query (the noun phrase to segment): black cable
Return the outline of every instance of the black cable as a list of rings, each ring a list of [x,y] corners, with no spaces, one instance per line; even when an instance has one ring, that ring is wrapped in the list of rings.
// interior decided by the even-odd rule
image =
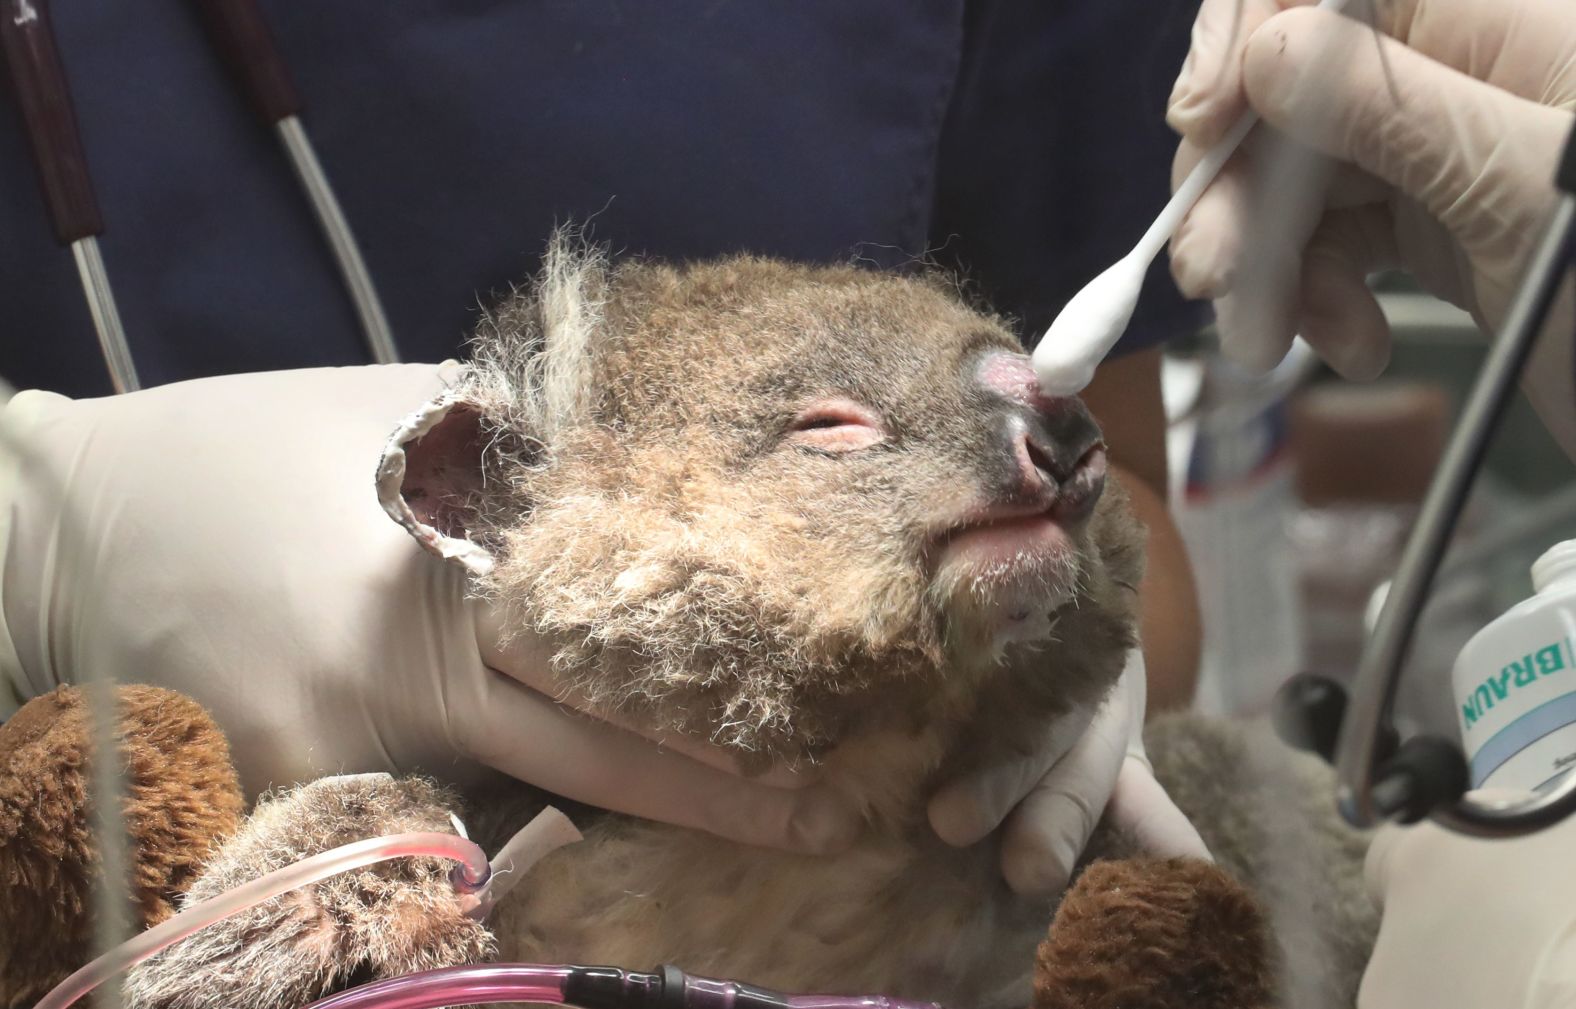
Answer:
[[[1398,815],[1413,818],[1425,812],[1452,829],[1480,836],[1512,836],[1542,828],[1576,810],[1576,781],[1510,810],[1461,801],[1465,788],[1464,759],[1455,741],[1435,739],[1404,747],[1386,762],[1377,751],[1390,714],[1398,681],[1428,591],[1491,437],[1497,429],[1537,337],[1544,327],[1576,250],[1576,127],[1574,123],[1554,176],[1561,193],[1547,232],[1534,252],[1500,334],[1492,344],[1422,506],[1376,628],[1364,653],[1351,703],[1341,731],[1337,757],[1342,814],[1360,827]]]

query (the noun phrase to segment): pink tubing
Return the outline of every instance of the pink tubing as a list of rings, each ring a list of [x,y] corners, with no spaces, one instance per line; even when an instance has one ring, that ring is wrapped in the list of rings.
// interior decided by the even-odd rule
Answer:
[[[138,935],[77,970],[36,1003],[33,1009],[66,1009],[115,974],[133,966],[200,929],[271,898],[340,873],[392,858],[419,856],[446,858],[460,863],[454,878],[458,889],[472,893],[485,885],[490,873],[487,857],[477,845],[457,835],[438,833],[408,833],[355,842],[296,862],[186,909],[161,924]]]
[[[657,998],[650,984],[662,985],[660,976],[652,974],[627,974],[617,968],[519,964],[493,964],[441,968],[365,984],[315,1001],[304,1009],[439,1009],[446,1006],[491,1003],[569,1004],[567,992],[577,972],[620,975],[620,995],[603,989],[594,1006],[675,1004],[667,998]],[[761,1009],[764,1005],[784,1009],[941,1009],[934,1003],[898,999],[885,996],[782,995],[733,982],[682,974],[683,991],[676,1001],[688,1009]]]
[[[441,1007],[490,1003],[534,1003],[563,1004],[563,985],[571,973],[572,967],[515,964],[454,967],[422,972],[362,985],[327,997],[311,1004],[307,1009],[435,1009]]]

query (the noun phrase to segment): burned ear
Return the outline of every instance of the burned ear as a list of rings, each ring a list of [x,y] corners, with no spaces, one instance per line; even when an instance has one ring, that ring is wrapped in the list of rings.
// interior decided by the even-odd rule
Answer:
[[[480,541],[480,502],[484,484],[484,457],[490,437],[483,412],[477,405],[448,392],[409,417],[389,440],[378,469],[377,482],[380,503],[392,518],[411,533],[424,548],[442,558],[458,561],[475,575],[485,575],[494,568],[494,556]]]
[[[489,534],[501,511],[518,515],[529,510],[529,502],[499,500],[499,495],[515,493],[510,487],[488,485],[488,470],[507,459],[504,469],[539,466],[565,431],[583,422],[593,406],[592,355],[608,284],[602,251],[584,247],[572,231],[560,231],[550,243],[542,272],[528,294],[517,293],[484,319],[473,343],[473,358],[458,386],[412,415],[390,439],[378,470],[379,497],[384,509],[431,553],[457,561],[479,577],[490,573],[495,563]]]

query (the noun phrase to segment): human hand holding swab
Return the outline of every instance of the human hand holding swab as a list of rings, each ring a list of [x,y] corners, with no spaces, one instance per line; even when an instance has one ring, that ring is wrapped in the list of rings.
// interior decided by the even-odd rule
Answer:
[[[1181,137],[1176,159],[1178,180],[1250,104],[1280,141],[1253,151],[1251,166],[1231,159],[1187,216],[1168,250],[1172,275],[1184,297],[1213,300],[1222,354],[1252,371],[1265,370],[1281,360],[1295,335],[1343,378],[1369,381],[1383,372],[1393,348],[1390,318],[1368,281],[1377,272],[1404,271],[1424,291],[1468,311],[1481,329],[1497,332],[1558,201],[1553,179],[1576,106],[1576,7],[1560,0],[1390,0],[1370,7],[1373,23],[1307,5],[1309,0],[1203,0],[1192,33],[1192,49],[1168,101],[1167,122]],[[1563,444],[1576,447],[1576,417],[1570,394],[1570,340],[1542,340],[1522,385]],[[1571,333],[1571,303],[1563,298],[1562,323],[1551,323],[1549,333]],[[1307,193],[1291,188],[1311,175],[1324,186]]]
[[[1183,219],[1260,118],[1253,109],[1249,107],[1191,171],[1132,250],[1082,288],[1059,312],[1033,352],[1033,365],[1042,389],[1047,395],[1064,396],[1080,393],[1091,382],[1096,367],[1117,343],[1131,319],[1149,266],[1177,229]],[[1321,0],[1318,7],[1338,11],[1346,0]]]

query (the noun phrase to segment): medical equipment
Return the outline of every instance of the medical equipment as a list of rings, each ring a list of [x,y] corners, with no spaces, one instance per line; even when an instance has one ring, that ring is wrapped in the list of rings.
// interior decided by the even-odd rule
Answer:
[[[1192,710],[1217,717],[1266,711],[1280,685],[1298,671],[1304,633],[1294,543],[1285,533],[1297,508],[1294,460],[1289,450],[1288,399],[1315,362],[1312,349],[1300,341],[1276,370],[1265,376],[1250,375],[1214,351],[1184,360],[1180,355],[1168,358],[1169,377],[1197,385],[1169,432],[1167,451],[1174,467],[1171,512],[1189,552],[1204,636]]]
[[[252,882],[187,909],[101,955],[66,978],[35,1005],[35,1009],[67,1009],[110,978],[201,929],[253,905],[336,874],[392,858],[415,856],[437,856],[457,862],[450,878],[459,894],[479,894],[492,878],[492,868],[479,847],[462,837],[438,833],[415,833],[370,839],[332,849],[262,876]]]
[[[1091,382],[1096,367],[1115,346],[1132,318],[1148,268],[1193,206],[1260,119],[1257,113],[1250,108],[1241,115],[1226,134],[1208,151],[1180,185],[1132,250],[1082,288],[1061,310],[1033,351],[1033,364],[1041,387],[1048,395],[1067,396],[1081,392]],[[1321,0],[1318,8],[1339,12],[1347,0]]]
[[[601,966],[502,964],[438,969],[372,983],[320,999],[307,1009],[437,1009],[444,1006],[490,1002],[523,1002],[572,1005],[585,1009],[940,1009],[936,1004],[884,996],[790,995],[735,981],[688,975],[670,964],[648,973]]]
[[[1453,697],[1460,719],[1473,788],[1536,790],[1559,778],[1576,760],[1576,690],[1570,689],[1576,673],[1570,654],[1569,630],[1576,625],[1576,541],[1564,541],[1546,550],[1530,568],[1535,593],[1478,631],[1461,650],[1452,670]]]
[[[1480,836],[1515,836],[1556,823],[1576,810],[1576,773],[1555,788],[1523,799],[1490,801],[1466,796],[1469,770],[1457,744],[1425,734],[1396,745],[1389,721],[1401,668],[1425,599],[1486,449],[1576,252],[1576,133],[1573,129],[1555,179],[1561,191],[1553,218],[1466,404],[1410,536],[1376,630],[1364,652],[1350,705],[1339,685],[1315,677],[1297,676],[1281,690],[1277,720],[1287,735],[1336,760],[1342,815],[1362,828],[1393,817],[1408,823],[1426,816],[1453,830]],[[1072,395],[1087,387],[1096,366],[1115,345],[1130,321],[1149,263],[1258,120],[1249,109],[1193,169],[1131,252],[1080,290],[1056,318],[1034,351],[1033,364],[1043,390],[1054,395]],[[1341,10],[1346,0],[1321,0],[1321,9]]]
[[[1466,796],[1469,774],[1465,759],[1455,742],[1423,734],[1399,744],[1389,722],[1401,669],[1431,584],[1440,567],[1475,474],[1561,286],[1576,264],[1576,131],[1572,129],[1554,179],[1560,191],[1554,214],[1470,395],[1427,494],[1360,665],[1350,704],[1337,686],[1311,678],[1295,678],[1283,691],[1280,721],[1337,763],[1341,811],[1355,826],[1368,826],[1389,818],[1411,823],[1426,816],[1451,830],[1482,837],[1516,836],[1548,827],[1576,811],[1576,774],[1568,774],[1560,785],[1524,797],[1492,800]]]
[[[13,88],[22,111],[46,203],[58,241],[73,252],[101,346],[116,392],[134,391],[140,386],[97,240],[105,228],[86,163],[67,82],[52,29],[47,0],[4,0],[0,15],[0,39]],[[338,263],[374,359],[383,364],[399,360],[384,312],[357,244],[299,118],[302,103],[254,0],[193,0],[212,43],[259,115],[275,130]]]
[[[481,964],[422,972],[362,985],[313,1002],[314,1009],[415,1009],[487,1002],[526,1002],[573,1005],[586,1009],[940,1009],[935,1004],[878,996],[787,995],[739,982],[687,975],[671,965],[647,974],[614,968],[561,965]],[[362,840],[308,857],[197,904],[111,950],[70,975],[35,1004],[35,1009],[67,1009],[112,977],[202,929],[247,908],[337,874],[398,857],[432,856],[453,860],[450,882],[473,916],[481,917],[491,908],[496,883],[506,878],[516,880],[541,856],[580,837],[562,814],[550,806],[519,831],[490,863],[478,846],[463,836],[440,833],[410,833]]]
[[[440,833],[410,833],[380,837],[343,845],[280,868],[236,888],[185,909],[164,922],[112,948],[66,978],[35,1005],[35,1009],[66,1009],[109,979],[201,929],[255,905],[337,874],[395,858],[430,855],[455,862],[449,880],[473,917],[482,918],[492,906],[537,861],[554,849],[581,839],[579,833],[562,813],[549,806],[517,832],[490,862],[478,845],[463,836]]]

